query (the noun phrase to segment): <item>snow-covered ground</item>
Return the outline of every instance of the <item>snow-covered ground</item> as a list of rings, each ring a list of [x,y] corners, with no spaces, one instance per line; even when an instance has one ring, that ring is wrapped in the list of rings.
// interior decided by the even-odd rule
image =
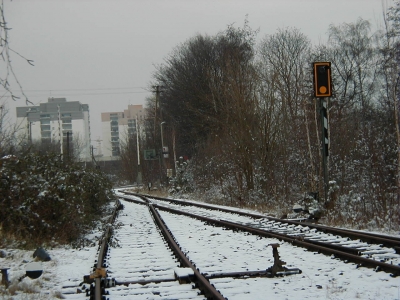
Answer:
[[[174,275],[180,264],[168,246],[165,240],[161,234],[152,217],[147,206],[123,201],[124,206],[124,210],[120,212],[116,224],[113,237],[109,247],[107,264],[109,265],[108,269],[108,274],[114,278],[119,283],[130,281],[153,282],[145,284],[129,284],[129,286],[118,285],[108,289],[109,294],[108,298],[113,299],[158,299],[203,299],[200,290],[192,288],[192,284],[179,284]]]
[[[9,280],[11,281],[10,286],[6,290],[4,286],[0,286],[0,299],[30,300],[31,299],[62,299],[61,294],[62,286],[78,286],[83,280],[83,276],[90,273],[95,262],[98,247],[96,244],[78,249],[74,249],[69,247],[59,247],[51,249],[45,249],[52,260],[41,262],[43,273],[38,279],[31,279],[27,276],[20,281],[18,280],[26,274],[26,268],[31,262],[40,261],[33,257],[34,251],[30,251],[15,249],[2,248],[1,250],[5,257],[0,257],[0,268],[9,268],[8,273]],[[75,293],[77,288],[73,288]]]
[[[284,242],[280,242],[279,253],[282,260],[286,262],[288,268],[298,268],[302,270],[302,274],[273,278],[259,278],[237,279],[224,278],[210,280],[214,285],[226,297],[231,300],[260,299],[400,299],[400,279],[391,277],[386,273],[376,273],[373,269],[359,268],[354,264],[347,264],[338,259],[307,251]],[[253,271],[265,269],[273,265],[272,248],[267,246],[271,243],[278,243],[275,239],[262,238],[242,232],[237,233],[223,228],[206,225],[201,221],[182,216],[178,218],[174,215],[167,212],[161,212],[161,215],[179,243],[182,242],[184,252],[194,261],[201,271],[211,274],[215,272]],[[220,261],[221,269],[216,269],[216,260]]]
[[[317,230],[309,227],[307,223],[302,223],[302,225],[289,225],[276,221],[271,221],[266,218],[255,219],[251,217],[229,212],[225,212],[207,208],[188,205],[181,205],[160,200],[150,198],[151,202],[163,207],[175,209],[197,215],[236,223],[264,230],[294,236],[298,236],[310,240],[325,242],[328,241],[345,247],[358,248],[362,257],[370,258],[391,264],[400,265],[400,254],[396,254],[394,248],[383,247],[382,245],[365,243],[359,240],[352,240],[346,237],[341,237],[338,235],[329,233],[325,233],[321,230]],[[229,210],[236,212],[244,212],[231,207]],[[261,218],[264,215],[259,214]]]
[[[213,279],[212,282],[228,299],[393,299],[400,300],[400,280],[382,272],[375,272],[371,269],[363,268],[357,269],[354,264],[347,264],[339,260],[299,248],[280,242],[279,253],[282,260],[287,262],[287,267],[302,269],[302,274],[277,278]],[[28,300],[33,299],[88,299],[84,293],[71,295],[61,295],[61,293],[76,292],[79,285],[83,280],[83,276],[91,273],[97,254],[98,244],[94,244],[77,249],[61,247],[46,250],[51,257],[50,261],[42,262],[43,274],[37,279],[26,278],[19,280],[25,273],[26,267],[30,262],[34,261],[33,252],[15,249],[0,248],[4,255],[0,259],[0,268],[10,268],[8,272],[11,283],[7,291],[0,285],[0,299]],[[237,233],[218,227],[209,226],[200,221],[161,212],[171,230],[176,236],[178,242],[184,245],[184,250],[194,262],[198,261],[200,270],[210,273],[219,271],[209,267],[219,261],[221,267],[225,271],[243,271],[244,265],[250,270],[269,268],[273,264],[272,251],[268,244],[275,241],[271,239],[261,239],[245,233]],[[122,237],[132,240],[128,247],[132,248],[147,236],[150,230],[154,233],[155,229],[140,230],[140,226],[129,236],[125,236],[129,232],[123,227],[134,223],[138,216],[130,215],[132,211],[128,209],[129,203],[125,203],[126,209],[116,221],[121,223],[115,231]],[[133,261],[133,250],[119,261],[112,261],[113,265],[119,268]],[[134,264],[139,269],[145,270],[149,260],[135,259]],[[151,296],[143,294],[143,299],[174,299],[155,294]],[[95,241],[101,232],[95,232],[89,238]],[[168,288],[177,290],[183,287],[177,285]],[[142,226],[153,226],[146,220]],[[173,260],[168,268],[172,270]]]

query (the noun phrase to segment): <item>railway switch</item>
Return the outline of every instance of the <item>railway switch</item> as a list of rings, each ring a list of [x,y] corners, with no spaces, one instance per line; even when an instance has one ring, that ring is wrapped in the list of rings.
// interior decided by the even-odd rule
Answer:
[[[106,278],[106,274],[107,272],[105,268],[96,268],[93,273],[89,275],[85,275],[83,279],[83,282],[86,283],[93,283],[96,278]]]
[[[275,243],[274,244],[270,244],[267,246],[271,246],[273,252],[274,262],[273,266],[267,269],[267,273],[269,273],[273,276],[279,276],[297,274],[301,274],[302,272],[300,269],[296,268],[290,269],[283,266],[286,265],[286,262],[282,261],[280,258],[278,251],[279,244]]]

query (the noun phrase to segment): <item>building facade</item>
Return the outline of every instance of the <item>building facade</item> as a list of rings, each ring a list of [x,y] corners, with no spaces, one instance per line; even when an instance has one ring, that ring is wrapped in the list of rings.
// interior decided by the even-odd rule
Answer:
[[[128,135],[136,134],[137,126],[143,120],[145,113],[142,105],[128,105],[128,109],[121,112],[106,112],[101,114],[102,128],[102,152],[105,159],[108,157],[112,159],[120,156],[120,141]]]
[[[30,142],[39,142],[42,144],[57,144],[61,145],[60,149],[66,148],[62,145],[71,144],[76,149],[78,158],[84,161],[91,161],[90,150],[90,129],[89,106],[86,104],[82,104],[78,101],[67,101],[66,98],[48,98],[48,103],[42,103],[38,106],[20,107],[16,107],[17,120],[17,124],[20,124],[22,128],[21,133]]]

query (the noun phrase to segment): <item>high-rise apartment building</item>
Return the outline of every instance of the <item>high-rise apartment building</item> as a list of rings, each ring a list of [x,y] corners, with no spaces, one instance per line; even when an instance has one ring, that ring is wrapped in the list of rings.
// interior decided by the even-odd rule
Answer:
[[[102,128],[103,141],[102,145],[103,145],[102,151],[104,157],[118,157],[120,154],[120,141],[128,135],[131,134],[135,134],[137,129],[137,123],[139,123],[143,120],[144,116],[144,110],[142,105],[128,105],[128,109],[121,112],[106,112],[101,114]]]
[[[17,124],[21,124],[23,136],[31,142],[52,143],[70,143],[76,145],[75,148],[79,148],[79,159],[86,161],[90,161],[90,130],[89,107],[87,104],[82,104],[78,101],[67,101],[66,98],[48,98],[48,103],[42,103],[38,106],[20,107],[16,107],[17,119]]]

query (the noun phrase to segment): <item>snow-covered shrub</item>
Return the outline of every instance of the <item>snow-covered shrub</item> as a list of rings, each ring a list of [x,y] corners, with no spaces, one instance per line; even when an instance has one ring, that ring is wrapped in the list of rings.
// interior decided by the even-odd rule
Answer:
[[[175,166],[175,176],[170,179],[170,187],[169,194],[181,194],[190,193],[194,191],[193,182],[193,174],[191,168],[191,161],[189,160],[184,161],[182,156],[176,161]]]
[[[0,176],[1,174],[0,189],[0,232],[2,236],[11,236],[18,239],[25,240],[33,244],[46,242],[54,238],[56,242],[72,242],[81,236],[101,215],[104,206],[112,196],[111,185],[105,176],[96,169],[86,169],[81,165],[74,163],[63,163],[58,155],[53,153],[41,154],[29,153],[24,156],[18,157],[4,157],[1,161]]]

